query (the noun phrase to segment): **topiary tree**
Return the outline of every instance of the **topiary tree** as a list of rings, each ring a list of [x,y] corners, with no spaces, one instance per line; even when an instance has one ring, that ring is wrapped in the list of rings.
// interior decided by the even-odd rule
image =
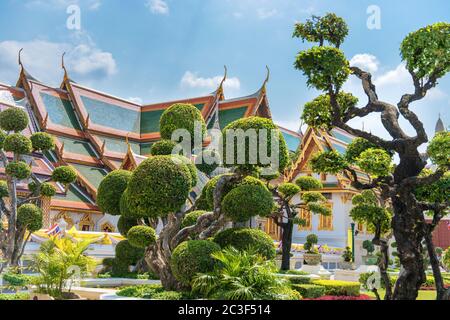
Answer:
[[[241,251],[249,250],[259,254],[268,260],[275,258],[276,252],[273,241],[270,236],[263,231],[258,229],[248,228],[231,228],[222,231],[216,234],[213,241],[221,246],[221,248],[232,247]]]
[[[296,25],[294,36],[318,44],[301,51],[296,57],[295,68],[303,72],[307,79],[307,85],[323,92],[327,97],[314,101],[314,106],[308,106],[303,117],[309,125],[316,127],[338,127],[355,136],[366,140],[373,146],[357,155],[343,159],[330,152],[316,157],[317,171],[334,173],[339,168],[348,172],[355,187],[361,189],[381,188],[386,190],[394,212],[392,223],[393,231],[398,247],[398,255],[403,268],[396,284],[393,299],[416,299],[420,286],[425,280],[421,243],[428,231],[428,227],[423,212],[432,209],[437,221],[445,210],[445,204],[436,202],[420,201],[414,197],[414,190],[422,186],[431,184],[440,179],[449,168],[448,148],[436,148],[432,145],[448,145],[448,132],[436,137],[428,151],[431,161],[439,167],[435,173],[425,177],[419,176],[426,164],[425,157],[419,153],[418,147],[429,140],[422,122],[410,107],[415,102],[424,98],[427,94],[450,69],[450,24],[443,22],[433,24],[411,33],[402,41],[400,48],[401,57],[411,77],[415,91],[403,95],[396,106],[380,100],[370,73],[350,65],[343,52],[339,48],[348,33],[348,29],[344,21],[328,15],[322,18],[318,17]],[[380,112],[383,126],[392,138],[391,140],[381,138],[371,133],[351,127],[348,122],[353,119],[366,116]],[[342,102],[342,87],[351,74],[361,80],[368,102],[364,107],[357,107],[352,98]],[[373,178],[371,182],[365,184],[359,180],[355,170],[348,164],[361,165]],[[398,121],[400,116],[407,120],[416,133],[412,136],[407,134]],[[395,153],[399,160],[396,166],[392,167],[388,157]]]
[[[145,250],[145,260],[154,273],[158,275],[165,289],[170,290],[179,290],[187,285],[186,278],[179,275],[184,266],[180,259],[175,259],[173,256],[177,250],[181,251],[187,240],[203,241],[212,237],[225,226],[227,222],[247,221],[254,216],[267,216],[271,214],[274,204],[271,193],[262,181],[258,179],[259,168],[270,166],[262,160],[254,163],[244,157],[244,163],[234,166],[229,166],[230,172],[212,179],[202,191],[202,195],[190,208],[188,198],[192,189],[197,183],[197,165],[185,157],[178,155],[156,155],[144,161],[135,169],[125,189],[114,196],[114,200],[119,199],[120,218],[119,225],[122,234],[127,234],[128,239],[132,245],[147,244]],[[203,121],[201,115],[195,107],[179,103],[169,108],[160,119],[162,137],[169,140],[175,130],[184,128],[192,133],[196,125],[199,131],[196,135],[203,135],[204,122],[199,125],[195,121]],[[287,152],[286,144],[278,128],[269,120],[256,117],[230,125],[231,128],[259,130],[263,128],[271,128],[273,135],[268,136],[272,144],[276,140],[281,151],[280,170],[284,168],[285,156]],[[154,242],[148,228],[141,234],[142,226],[156,228],[158,222],[163,226]],[[98,198],[107,198],[106,193],[109,178],[100,183]],[[195,263],[196,257],[185,264]],[[244,141],[243,146],[249,150]],[[138,235],[133,231],[140,230]],[[227,129],[223,129],[226,137]]]
[[[155,156],[160,155],[171,155],[173,151],[177,144],[170,140],[164,139],[154,143],[151,147],[151,155]]]
[[[44,152],[54,148],[54,140],[51,135],[42,132],[34,133],[29,137],[21,133],[28,127],[29,122],[27,112],[21,108],[12,107],[0,112],[0,160],[5,170],[6,180],[0,182],[0,221],[5,217],[8,223],[8,228],[0,228],[0,255],[5,262],[0,267],[0,274],[6,266],[18,266],[26,244],[32,232],[39,230],[42,226],[42,213],[41,204],[42,197],[51,197],[55,195],[56,189],[50,181],[66,184],[74,182],[77,176],[75,171],[69,167],[60,167],[55,169],[50,180],[43,181],[32,173],[31,164],[25,163],[25,156],[29,156],[33,150]],[[17,189],[19,182],[29,184],[29,194],[23,198],[18,196]],[[7,152],[12,154],[10,157]]]
[[[211,241],[205,240],[190,240],[182,243],[173,251],[171,262],[171,268],[176,279],[181,282],[184,286],[189,287],[193,278],[194,278],[196,274],[201,273],[209,272],[213,270],[215,262],[211,255],[215,252],[220,251],[220,246]]]
[[[122,195],[127,187],[129,181],[131,177],[131,172],[124,170],[115,170],[108,174],[102,181],[100,185],[98,190],[97,203],[101,211],[113,215],[120,215],[120,200]]]
[[[302,208],[316,214],[326,215],[330,215],[331,211],[327,205],[327,199],[318,191],[324,187],[320,181],[312,177],[306,176],[301,176],[293,183],[286,182],[274,187],[269,186],[276,200],[277,206],[271,216],[272,220],[282,229],[281,241],[282,259],[281,270],[290,270],[290,262],[293,232],[294,224],[302,225],[306,222],[298,217],[298,210]]]

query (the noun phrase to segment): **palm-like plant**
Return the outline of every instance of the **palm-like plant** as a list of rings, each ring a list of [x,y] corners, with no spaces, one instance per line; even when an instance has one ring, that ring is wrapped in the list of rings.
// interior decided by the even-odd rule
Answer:
[[[267,261],[253,250],[243,251],[239,251],[233,248],[227,248],[211,255],[218,262],[213,272],[205,274],[198,274],[194,279],[192,283],[193,292],[212,299],[239,300],[258,300],[279,299],[288,298],[286,292],[287,284],[284,280],[275,276],[276,266],[273,261]]]
[[[38,253],[34,255],[33,260],[36,271],[41,275],[35,280],[40,290],[45,292],[56,298],[62,298],[64,289],[68,288],[69,293],[75,276],[83,277],[94,269],[96,265],[96,260],[85,255],[85,253],[91,243],[90,241],[84,241],[78,242],[65,238],[54,238],[42,244]]]

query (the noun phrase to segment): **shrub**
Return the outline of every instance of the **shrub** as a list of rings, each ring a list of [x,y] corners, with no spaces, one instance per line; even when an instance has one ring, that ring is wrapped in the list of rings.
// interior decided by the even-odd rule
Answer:
[[[278,192],[285,198],[291,198],[295,195],[300,192],[300,187],[295,184],[291,183],[282,183],[282,184],[278,186]]]
[[[179,292],[171,291],[162,291],[164,292],[155,293],[152,297],[153,300],[182,300],[183,298],[183,293]]]
[[[123,240],[116,245],[115,251],[118,262],[123,263],[129,265],[135,264],[138,260],[142,258],[144,254],[144,250],[140,248],[137,248],[131,245],[128,240]]]
[[[135,210],[131,210],[129,203],[128,188],[122,193],[122,194],[120,198],[119,204],[121,216],[122,217],[127,219],[136,221],[137,219],[141,218],[139,215]]]
[[[51,150],[55,148],[55,144],[53,136],[47,133],[43,132],[37,132],[30,137],[31,143],[32,141],[32,146],[34,150],[42,151],[46,151]]]
[[[133,246],[137,248],[145,248],[150,245],[156,242],[156,233],[154,229],[150,227],[146,226],[134,226],[128,231],[127,236],[129,243]]]
[[[0,301],[7,301],[24,300],[30,300],[30,294],[28,293],[17,293],[13,294],[0,294]]]
[[[450,165],[449,153],[450,155],[450,132],[444,131],[446,132],[441,132],[437,133],[428,146],[427,151],[433,163],[439,166],[443,166],[444,167]]]
[[[214,170],[216,170],[220,163],[220,156],[216,151],[208,149],[206,149],[201,152],[196,159],[195,164],[198,170],[206,174],[206,175],[210,175]]]
[[[211,254],[220,250],[220,246],[211,241],[203,240],[190,240],[182,243],[172,252],[171,269],[176,279],[185,285],[189,286],[194,276],[198,273],[203,273],[212,271],[215,263],[213,257],[212,259]]]
[[[377,147],[376,145],[363,138],[358,137],[353,140],[347,147],[345,156],[347,161],[354,164],[362,153],[368,149]]]
[[[205,200],[209,208],[212,210],[214,205],[214,191],[218,181],[224,175],[218,175],[209,180],[204,187],[203,190],[202,194],[205,194]],[[228,192],[232,190],[235,186],[235,185],[231,183],[227,183],[224,187],[221,202]],[[228,174],[223,174],[226,175],[230,175]]]
[[[181,155],[171,155],[172,161],[176,161],[174,162],[181,165],[182,164],[186,165],[189,171],[191,178],[191,188],[195,187],[197,185],[198,181],[198,175],[196,167],[194,163],[186,157]]]
[[[173,105],[166,110],[165,110],[160,119],[160,129],[161,137],[168,140],[172,139],[172,133],[178,129],[184,129],[188,131],[190,135],[193,147],[194,138],[195,134],[195,124],[196,122],[201,124],[201,137],[203,138],[206,132],[206,125],[202,115],[200,111],[196,107],[191,104],[183,104],[179,103]]]
[[[318,285],[310,284],[296,284],[292,285],[292,288],[300,293],[303,298],[317,298],[322,296],[325,295],[326,288],[322,286]]]
[[[184,227],[192,226],[196,224],[199,217],[204,214],[206,213],[206,211],[202,211],[201,210],[197,211],[194,211],[187,214],[185,216],[182,221],[181,225],[181,229],[186,228]]]
[[[151,155],[155,156],[160,155],[171,155],[176,145],[178,144],[170,140],[164,139],[153,144],[151,148]]]
[[[318,298],[312,299],[304,299],[307,300],[373,300],[370,296],[366,295],[350,296],[338,296],[326,295],[328,296],[323,296]]]
[[[34,204],[24,204],[19,207],[17,213],[17,223],[21,226],[25,227],[31,232],[39,231],[42,227],[42,218],[43,220],[42,210]]]
[[[240,251],[249,249],[250,248],[259,254],[267,259],[272,259],[276,257],[276,252],[273,241],[269,235],[262,231],[258,229],[248,228],[231,228],[220,232],[215,236],[213,241],[220,245],[223,248],[230,246]]]
[[[9,196],[9,192],[7,182],[3,180],[0,180],[0,198],[8,197]]]
[[[122,216],[120,216],[117,225],[118,229],[121,235],[125,237],[127,236],[129,230],[133,227],[138,225],[138,223],[137,219],[129,218]]]
[[[318,238],[317,235],[313,234],[309,234],[306,239],[306,241],[304,245],[304,249],[307,250],[307,253],[314,254],[314,253],[318,253],[317,249],[315,248],[315,244],[319,243],[318,242]]]
[[[312,190],[321,189],[323,188],[323,184],[317,179],[313,177],[307,176],[302,176],[298,178],[297,178],[295,182],[301,189],[303,191],[308,191]]]
[[[289,155],[287,145],[281,132],[277,126],[269,119],[254,116],[237,120],[227,125],[223,130],[223,146],[227,146],[223,148],[223,158],[224,166],[229,167],[237,167],[242,170],[249,172],[253,171],[255,167],[266,167],[270,165],[262,161],[259,154],[267,154],[270,158],[273,141],[272,140],[272,130],[277,131],[278,148],[277,152],[279,163],[278,171],[281,172],[285,169],[289,162]],[[243,130],[245,134],[249,130],[254,130],[256,133],[257,141],[258,153],[255,164],[253,164],[249,155],[251,148],[255,147],[251,142],[249,138],[245,136],[244,145],[242,146],[238,138],[232,134],[232,130]],[[266,140],[264,144],[260,141],[261,137],[260,130],[265,130],[267,133]],[[246,149],[244,155],[245,156],[244,163],[239,163],[240,157],[238,157],[243,155],[239,152],[242,147]],[[226,153],[230,151],[227,145],[233,144],[234,148],[231,157]],[[265,152],[261,152],[262,145],[266,146],[267,150]],[[233,141],[226,141],[232,137]]]
[[[126,297],[143,298],[151,298],[156,294],[163,292],[164,290],[162,286],[158,284],[152,284],[150,285],[145,285],[133,286],[125,287],[118,291],[116,295]]]
[[[116,258],[114,260],[113,258],[113,263],[111,269],[111,276],[114,277],[125,277],[130,273],[129,268],[129,263],[122,261]]]
[[[450,248],[446,248],[448,249],[444,252],[442,257],[442,261],[444,265],[447,269],[450,269]]]
[[[7,174],[19,180],[23,180],[29,178],[31,174],[31,169],[29,165],[22,161],[12,161],[7,165],[6,170],[6,174]]]
[[[7,282],[10,286],[19,287],[24,287],[30,284],[32,280],[32,277],[28,275],[15,273],[5,273],[3,276],[3,280]]]
[[[112,267],[114,263],[114,258],[104,258],[102,261],[102,265],[106,267]]]
[[[391,160],[392,162],[391,156],[388,152],[383,149],[375,148],[371,148],[362,152],[357,160],[357,164],[363,171],[376,176],[384,176],[388,175],[391,169]]]
[[[122,170],[115,170],[108,174],[101,182],[98,189],[97,198],[97,204],[102,212],[107,213],[113,215],[121,215],[120,206],[120,201],[122,195],[126,189],[132,174],[130,171]]]
[[[235,222],[243,222],[248,221],[251,217],[256,216],[266,217],[270,215],[274,207],[274,203],[272,195],[267,189],[267,188],[256,185],[242,185],[231,190],[224,198],[222,202],[223,211],[228,218]]]
[[[3,149],[4,140],[6,139],[7,135],[4,131],[0,129],[0,149]]]
[[[311,284],[312,280],[309,276],[301,275],[290,275],[288,276],[286,275],[281,277],[287,280],[292,284]]]
[[[325,295],[346,296],[360,296],[360,282],[351,282],[332,280],[314,280],[313,284],[325,287]]]
[[[27,128],[29,122],[27,114],[25,110],[16,107],[12,107],[0,112],[0,126],[3,130],[8,131],[20,132]]]
[[[371,240],[365,240],[363,243],[363,249],[365,249],[366,250],[368,255],[370,255],[375,251],[375,247]]]
[[[42,196],[49,197],[53,197],[56,193],[56,189],[51,183],[45,182],[47,183],[42,183],[40,187],[40,195]]]
[[[32,152],[32,145],[31,140],[22,134],[20,133],[15,133],[6,137],[6,138],[3,143],[3,149],[8,152],[13,152],[19,154],[28,154]]]
[[[155,156],[142,162],[133,173],[129,184],[127,193],[129,210],[133,211],[140,216],[154,218],[162,217],[172,212],[179,210],[188,197],[192,184],[192,177],[189,168],[184,164],[180,163],[176,163],[172,160],[172,156]]]
[[[52,174],[52,180],[66,185],[74,182],[77,178],[77,173],[73,167],[69,166],[62,166],[55,168]]]

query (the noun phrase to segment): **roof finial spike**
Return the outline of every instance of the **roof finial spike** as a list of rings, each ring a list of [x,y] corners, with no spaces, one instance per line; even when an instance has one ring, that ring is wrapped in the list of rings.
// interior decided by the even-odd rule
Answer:
[[[266,86],[267,84],[270,80],[270,70],[268,66],[266,65],[267,74],[265,80],[263,84],[262,89],[264,91],[266,90]]]
[[[24,48],[21,48],[18,53],[18,61],[19,67],[20,65],[23,69],[23,65],[22,61],[21,56],[23,49]]]
[[[64,71],[64,80],[67,80],[68,79],[68,75],[67,70],[65,66],[65,62],[64,58],[65,58],[66,53],[65,51],[62,55],[61,62],[61,66]]]
[[[133,153],[130,142],[129,141],[129,133],[127,133],[126,138],[126,143],[128,148],[128,152],[131,153]]]
[[[219,94],[223,99],[223,88],[224,84],[227,79],[228,72],[227,67],[228,66],[224,65],[224,70],[225,70],[223,79],[221,81],[217,90],[217,94],[218,92]]]

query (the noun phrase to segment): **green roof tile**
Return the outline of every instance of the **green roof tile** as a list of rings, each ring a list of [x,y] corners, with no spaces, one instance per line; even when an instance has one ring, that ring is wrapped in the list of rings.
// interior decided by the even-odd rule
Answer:
[[[71,153],[78,154],[86,156],[97,157],[96,153],[95,153],[93,148],[89,141],[83,140],[78,140],[60,136],[57,136],[58,140],[62,143],[64,143],[64,150]]]
[[[128,149],[128,146],[125,139],[120,139],[97,135],[96,137],[102,141],[102,144],[104,140],[106,143],[105,148],[106,146],[106,150],[119,153],[127,153]],[[133,151],[134,152],[139,154],[140,150],[140,146],[139,143],[131,142],[130,140],[130,144]]]
[[[81,128],[74,111],[72,105],[69,100],[62,99],[49,94],[44,93],[40,93],[41,98],[48,113],[50,121],[55,124],[71,128],[78,130],[81,130]]]
[[[163,108],[162,110],[158,110],[143,112],[141,115],[141,122],[140,126],[141,134],[152,133],[161,131],[160,130],[159,121],[162,114],[165,110]]]
[[[145,144],[141,144],[140,154],[146,156],[146,155],[150,155],[151,147],[154,144],[152,143],[143,143]]]
[[[63,195],[59,194],[55,195],[55,198],[67,201],[71,201],[78,202],[87,203],[91,204],[91,202],[87,195],[85,195],[72,185],[70,185],[69,190],[68,190],[66,195]]]
[[[100,184],[100,183],[107,174],[106,170],[102,168],[83,165],[77,164],[71,164],[75,169],[89,181],[89,183],[97,189]]]
[[[248,106],[244,106],[237,108],[233,109],[221,110],[219,112],[219,120],[220,128],[223,129],[229,124],[234,121],[244,117],[245,114],[248,108]]]
[[[283,136],[287,144],[290,151],[297,151],[298,147],[299,146],[301,142],[301,138],[288,133],[282,131]]]
[[[90,116],[90,119],[93,123],[107,127],[113,128],[119,130],[136,133],[140,133],[140,112],[132,110],[116,105],[97,100],[83,96],[80,97],[85,107],[87,112]]]

